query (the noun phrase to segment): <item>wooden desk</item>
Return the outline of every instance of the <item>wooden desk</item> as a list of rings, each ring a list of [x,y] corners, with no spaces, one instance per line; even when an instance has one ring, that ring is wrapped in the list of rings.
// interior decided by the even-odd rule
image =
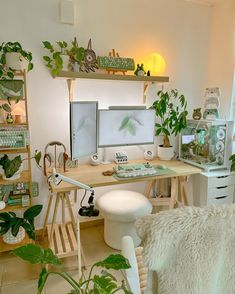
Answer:
[[[147,184],[145,193],[146,197],[150,197],[151,191],[155,185],[157,180],[171,178],[171,197],[165,198],[150,198],[151,202],[156,205],[167,199],[170,208],[173,208],[178,199],[178,192],[180,192],[181,197],[181,201],[184,205],[188,204],[187,198],[184,189],[185,178],[191,175],[200,173],[201,170],[180,161],[164,161],[155,160],[150,161],[151,165],[164,165],[175,172],[171,174],[152,176],[153,177],[131,178],[123,180],[119,180],[111,176],[105,176],[101,173],[108,170],[112,170],[115,165],[115,163],[104,165],[92,166],[89,164],[83,164],[76,168],[69,169],[64,174],[61,169],[57,169],[57,172],[94,188],[98,187],[145,181]],[[62,181],[59,185],[50,184],[51,195],[50,195],[48,207],[44,224],[44,228],[48,227],[49,245],[59,257],[64,257],[77,254],[78,256],[78,266],[80,271],[81,265],[81,254],[80,237],[79,224],[77,227],[77,243],[75,235],[76,229],[76,224],[68,193],[75,190],[78,190],[79,188],[71,184]],[[47,223],[54,193],[57,195],[55,205],[52,224],[47,226]],[[56,224],[56,219],[60,198],[62,203],[62,225]],[[65,202],[66,200],[70,214],[72,223],[65,224],[64,218]],[[135,163],[143,163],[148,161],[142,160],[134,160],[129,162],[130,164]]]

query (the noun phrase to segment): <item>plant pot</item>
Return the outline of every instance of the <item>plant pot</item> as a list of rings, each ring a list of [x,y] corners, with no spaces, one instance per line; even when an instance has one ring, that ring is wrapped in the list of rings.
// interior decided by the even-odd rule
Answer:
[[[7,244],[16,244],[21,242],[25,237],[25,231],[23,227],[20,227],[19,231],[16,237],[13,236],[11,232],[11,229],[9,229],[7,233],[3,235],[3,241]]]
[[[3,179],[6,180],[11,180],[9,181],[14,180],[15,180],[19,179],[23,170],[23,165],[22,163],[18,171],[11,177],[9,177],[7,178],[3,169],[1,165],[0,168],[0,174],[1,174]]]
[[[63,62],[62,72],[63,71],[68,71],[70,59],[69,55],[67,55],[61,54],[61,58]]]
[[[8,52],[10,53],[6,53],[6,63],[7,67],[12,69],[13,70],[23,70],[27,68],[27,61],[23,58],[21,54],[17,52]]]
[[[72,65],[72,71],[77,72],[81,71],[80,70],[80,64],[78,62],[74,62]]]
[[[159,145],[158,148],[158,157],[162,160],[171,160],[173,158],[174,154],[174,149],[171,145],[171,147],[164,147],[161,145]]]

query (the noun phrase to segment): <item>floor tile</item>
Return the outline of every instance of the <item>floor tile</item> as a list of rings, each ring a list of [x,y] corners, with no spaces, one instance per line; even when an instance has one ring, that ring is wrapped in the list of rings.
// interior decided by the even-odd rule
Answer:
[[[2,287],[0,291],[0,294],[32,294],[37,293],[37,282],[36,280],[34,281],[12,284],[8,285]]]
[[[81,236],[81,240],[82,244],[89,244],[94,242],[103,241],[103,239],[100,233],[99,232],[98,226],[97,226],[89,228],[81,229],[80,236]]]
[[[3,265],[2,286],[10,284],[14,284],[19,282],[24,281],[35,279],[37,279],[39,275],[41,268],[40,270],[40,265],[32,265],[29,263],[19,259],[20,258],[16,257],[15,258],[3,263]]]

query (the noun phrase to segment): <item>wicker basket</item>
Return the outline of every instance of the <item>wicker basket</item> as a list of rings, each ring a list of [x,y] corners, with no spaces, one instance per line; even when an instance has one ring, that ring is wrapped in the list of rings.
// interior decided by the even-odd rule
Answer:
[[[10,231],[9,229],[7,233],[3,235],[3,241],[8,244],[16,244],[21,242],[25,237],[25,231],[23,227],[20,227],[19,231],[16,237],[13,236],[11,232],[11,228]]]

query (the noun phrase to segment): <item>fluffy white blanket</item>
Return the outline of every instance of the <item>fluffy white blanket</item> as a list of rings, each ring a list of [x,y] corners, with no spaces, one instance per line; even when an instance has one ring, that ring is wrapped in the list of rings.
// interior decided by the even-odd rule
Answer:
[[[189,207],[166,211],[153,215],[149,215],[137,221],[136,225],[138,234],[143,241],[143,260],[146,266],[151,270],[157,272],[158,280],[158,290],[152,293],[167,294],[235,294],[235,205],[216,206],[202,208],[194,207]]]

